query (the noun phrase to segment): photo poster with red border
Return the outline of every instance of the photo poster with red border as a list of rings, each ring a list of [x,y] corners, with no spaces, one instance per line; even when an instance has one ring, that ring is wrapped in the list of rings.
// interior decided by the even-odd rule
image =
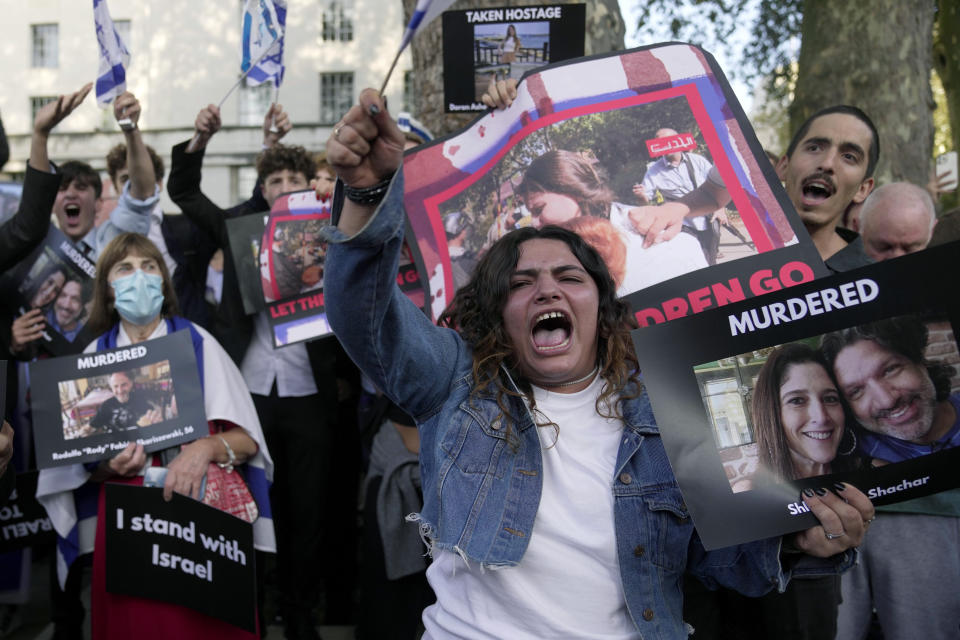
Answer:
[[[326,317],[323,293],[323,278],[326,244],[320,241],[320,229],[330,223],[329,200],[318,200],[313,189],[282,195],[275,201],[263,231],[259,254],[260,285],[269,320],[275,348],[330,336],[332,331]],[[424,295],[413,260],[406,249],[398,270],[397,282],[406,295],[419,307],[423,307]]]
[[[743,237],[740,257],[683,273],[673,258],[682,252],[668,251],[660,262],[636,250],[637,234],[618,228],[619,240],[630,245],[634,262],[651,268],[630,270],[628,275],[651,281],[648,285],[620,292],[633,307],[640,326],[660,323],[822,277],[828,273],[716,61],[710,54],[690,44],[668,43],[613,54],[593,56],[551,65],[524,76],[516,99],[509,109],[487,112],[466,129],[408,152],[404,157],[405,205],[408,217],[408,240],[415,238],[416,259],[428,291],[428,313],[435,322],[455,294],[457,263],[464,263],[448,242],[448,233],[464,226],[453,213],[466,218],[466,245],[476,261],[488,245],[512,227],[530,224],[531,214],[517,193],[528,165],[550,151],[577,153],[605,173],[614,196],[629,208],[638,204],[631,187],[642,180],[648,155],[647,143],[659,129],[669,127],[694,137],[697,150],[715,166],[732,198]],[[665,273],[682,273],[658,283]],[[612,210],[596,217],[613,218]]]
[[[957,290],[947,274],[954,273],[958,243],[951,243],[676,320],[632,331],[635,350],[663,444],[687,506],[706,549],[713,549],[808,529],[819,524],[804,501],[803,489],[835,491],[836,481],[854,485],[878,506],[914,499],[960,486],[960,345],[960,297],[943,294]]]

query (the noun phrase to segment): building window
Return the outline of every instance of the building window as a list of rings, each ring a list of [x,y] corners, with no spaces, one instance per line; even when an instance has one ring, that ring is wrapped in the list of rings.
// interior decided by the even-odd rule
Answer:
[[[131,40],[131,20],[115,20],[114,25],[121,40],[126,47],[128,51],[132,51]]]
[[[31,125],[36,119],[37,114],[44,105],[50,102],[57,100],[59,96],[36,96],[30,97],[31,119]]]
[[[320,90],[320,123],[331,125],[336,123],[353,105],[354,97],[354,72],[339,72],[337,73],[324,73],[320,74],[321,85]]]
[[[240,202],[248,200],[253,192],[258,180],[257,169],[251,166],[235,167],[233,202]]]
[[[408,70],[404,72],[403,81],[403,110],[412,113],[414,112],[415,97],[414,96],[414,86],[413,71]]]
[[[331,0],[325,4],[322,14],[321,40],[326,41],[334,41],[347,42],[353,40],[353,0]]]
[[[58,24],[40,24],[38,25],[32,25],[32,67],[37,67],[56,68],[58,65]]]
[[[239,125],[261,125],[272,101],[273,95],[273,83],[265,82],[251,88],[245,85],[241,87],[238,103],[239,107]]]

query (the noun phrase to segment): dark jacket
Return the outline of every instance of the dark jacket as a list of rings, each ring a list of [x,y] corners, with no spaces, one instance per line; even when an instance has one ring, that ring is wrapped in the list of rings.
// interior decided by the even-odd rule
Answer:
[[[172,147],[172,164],[167,186],[170,197],[195,224],[212,238],[217,247],[224,250],[223,290],[221,302],[216,312],[211,332],[240,367],[254,330],[253,318],[245,314],[225,220],[245,215],[270,211],[258,187],[250,199],[230,209],[222,209],[203,194],[200,188],[204,151],[186,153],[187,141]],[[322,394],[325,386],[334,386],[334,372],[347,366],[347,360],[335,337],[310,342],[306,345],[315,380]]]
[[[164,215],[160,227],[169,255],[178,265],[172,277],[173,286],[177,296],[181,316],[213,332],[213,319],[216,310],[206,301],[206,282],[209,263],[218,247],[214,239],[195,224],[187,215]]]
[[[28,165],[18,212],[12,218],[0,226],[0,272],[7,270],[24,258],[46,237],[50,223],[50,215],[61,183],[61,174],[38,171]]]

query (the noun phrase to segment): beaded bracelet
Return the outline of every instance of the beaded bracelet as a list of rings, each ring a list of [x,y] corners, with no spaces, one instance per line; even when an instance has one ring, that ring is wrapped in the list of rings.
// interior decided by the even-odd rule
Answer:
[[[355,203],[362,205],[374,205],[380,203],[388,190],[393,176],[392,172],[389,176],[382,181],[372,186],[361,188],[357,188],[344,184],[343,187],[343,192],[346,198]]]

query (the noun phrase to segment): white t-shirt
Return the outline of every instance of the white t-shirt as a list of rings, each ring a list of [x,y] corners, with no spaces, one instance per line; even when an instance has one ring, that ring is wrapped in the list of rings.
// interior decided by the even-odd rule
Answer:
[[[538,427],[543,461],[542,494],[527,549],[518,566],[492,569],[465,562],[455,552],[438,552],[426,575],[439,601],[425,610],[423,618],[426,629],[424,638],[436,640],[443,638],[534,640],[553,638],[580,638],[626,640],[640,637],[627,611],[617,556],[612,485],[623,426],[622,420],[604,418],[596,412],[595,403],[604,383],[599,377],[585,390],[572,394],[558,394],[534,388],[537,410],[559,425],[559,432],[550,426]]]

